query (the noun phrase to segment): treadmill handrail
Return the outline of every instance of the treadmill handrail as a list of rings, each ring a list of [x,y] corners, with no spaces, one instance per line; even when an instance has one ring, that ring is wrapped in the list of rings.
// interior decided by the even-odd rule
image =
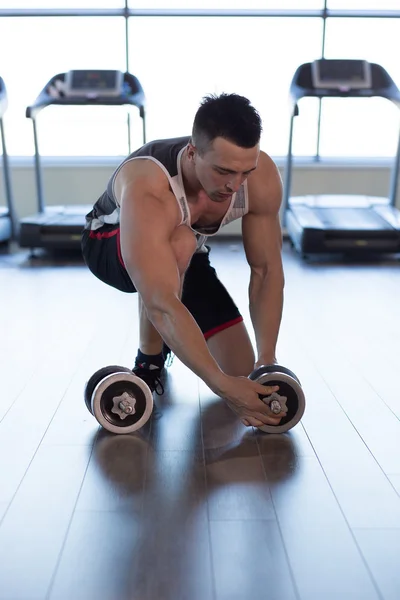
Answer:
[[[372,79],[371,89],[354,89],[344,90],[327,88],[315,89],[312,83],[312,62],[307,62],[298,67],[293,76],[289,91],[290,107],[290,123],[288,148],[284,172],[283,203],[284,224],[286,224],[286,215],[288,210],[291,191],[293,160],[292,150],[295,118],[299,115],[298,101],[305,97],[316,97],[320,98],[329,97],[343,98],[350,97],[359,98],[382,97],[392,102],[400,109],[400,90],[388,73],[382,66],[376,63],[370,63]],[[390,187],[388,199],[391,206],[395,206],[396,201],[400,167],[400,131],[399,133],[397,149],[391,174]],[[297,84],[300,79],[304,85]]]
[[[26,112],[26,117],[32,120],[34,143],[34,161],[38,208],[41,214],[45,212],[44,186],[43,181],[38,136],[38,121],[36,118],[39,112],[48,106],[53,105],[72,105],[91,106],[96,105],[101,106],[106,105],[113,106],[132,105],[138,108],[142,121],[143,143],[146,144],[146,129],[145,96],[143,89],[137,77],[127,71],[123,75],[123,93],[115,97],[111,96],[91,95],[55,97],[48,92],[51,85],[57,89],[56,81],[64,82],[67,74],[65,73],[59,73],[50,79],[32,105],[27,107]],[[128,129],[128,140],[130,134]]]
[[[0,117],[2,117],[6,111],[8,106],[8,100],[6,87],[3,79],[0,76]]]
[[[312,63],[308,62],[301,65],[297,68],[290,86],[289,96],[291,115],[298,116],[298,108],[297,104],[299,100],[305,97],[326,98],[324,97],[339,98],[364,98],[381,97],[393,102],[400,110],[400,90],[388,73],[382,66],[376,63],[370,63],[372,78],[372,84],[371,89],[351,89],[347,90],[326,88],[313,88],[311,77],[311,67]],[[387,85],[374,86],[374,82],[384,81],[386,80]],[[299,85],[299,79],[303,79],[308,85]]]
[[[8,214],[11,224],[11,239],[16,240],[18,236],[18,232],[19,228],[18,223],[18,219],[15,207],[11,178],[9,159],[7,151],[3,117],[8,107],[8,96],[6,87],[3,79],[0,76],[0,145],[2,153],[1,159],[2,157],[3,175],[5,192],[8,210]]]
[[[56,81],[64,81],[67,73],[59,73],[52,77],[44,87],[32,105],[26,108],[26,118],[35,119],[40,111],[51,105],[78,105],[82,106],[87,105],[97,105],[101,106],[110,105],[116,106],[131,105],[138,107],[142,119],[144,118],[145,100],[145,95],[142,87],[137,77],[128,72],[124,72],[123,83],[128,85],[132,91],[131,93],[124,93],[116,97],[107,97],[99,95],[95,97],[85,96],[63,97],[55,98],[48,93],[49,87],[54,85]]]

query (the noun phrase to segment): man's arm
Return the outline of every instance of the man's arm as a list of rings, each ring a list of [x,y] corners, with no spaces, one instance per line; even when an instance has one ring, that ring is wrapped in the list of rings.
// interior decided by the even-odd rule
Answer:
[[[116,182],[116,191],[121,207],[121,252],[127,271],[143,301],[149,319],[165,341],[182,362],[206,382],[213,391],[219,392],[225,376],[210,353],[201,331],[193,317],[180,300],[181,279],[176,253],[172,245],[172,241],[177,231],[180,220],[179,208],[164,175],[157,166],[149,161],[137,161],[135,165],[130,165]],[[182,234],[193,237],[193,253],[195,249],[195,238],[190,229],[182,226],[186,230]],[[190,244],[186,238],[182,252],[188,253],[188,261],[191,256],[187,249]]]
[[[282,184],[280,175],[276,166],[271,159],[264,153],[260,153],[258,169],[248,179],[249,203],[249,213],[243,217],[242,224],[243,242],[246,255],[251,271],[249,289],[249,302],[250,314],[255,333],[257,349],[257,357],[256,366],[276,362],[276,347],[282,315],[283,303],[284,276],[281,256],[282,242],[282,236],[279,218],[279,212],[282,196]]]
[[[232,408],[247,425],[277,424],[281,418],[271,413],[267,405],[259,399],[259,395],[276,391],[278,387],[266,387],[246,377],[233,377],[223,373],[209,351],[203,335],[195,320],[180,300],[181,281],[175,250],[171,244],[179,227],[180,217],[176,201],[167,184],[153,166],[146,165],[138,175],[135,169],[125,170],[117,180],[115,186],[121,207],[121,252],[127,270],[146,307],[148,318],[178,358],[206,383],[212,391],[224,398]],[[184,234],[194,235],[190,228],[181,227]]]

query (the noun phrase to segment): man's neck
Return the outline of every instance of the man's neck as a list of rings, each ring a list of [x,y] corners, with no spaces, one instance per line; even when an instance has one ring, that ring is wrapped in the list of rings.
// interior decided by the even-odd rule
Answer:
[[[187,196],[196,196],[202,188],[196,176],[193,162],[188,159],[187,152],[187,147],[182,154],[181,162],[182,174],[183,182],[185,190]]]

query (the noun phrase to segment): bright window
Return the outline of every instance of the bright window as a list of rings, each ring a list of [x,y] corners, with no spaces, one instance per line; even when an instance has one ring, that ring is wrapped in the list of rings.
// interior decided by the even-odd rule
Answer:
[[[179,17],[142,17],[130,20],[129,36],[130,52],[130,69],[137,75],[143,86],[148,99],[148,139],[189,135],[194,115],[203,96],[209,93],[234,92],[248,97],[261,114],[264,126],[262,146],[268,153],[275,155],[286,155],[289,122],[288,93],[291,78],[299,63],[319,56],[322,36],[322,20],[305,18],[298,19],[286,18],[267,19],[250,17],[243,19],[224,17],[213,18]],[[310,105],[305,115],[305,133],[297,143],[297,151],[309,155],[315,153],[317,110],[317,103]]]
[[[82,68],[125,69],[125,23],[123,18],[42,18],[14,18],[0,19],[0,56],[13,58],[1,62],[1,74],[8,90],[9,106],[6,114],[7,124],[7,145],[9,153],[15,155],[33,155],[32,121],[24,116],[26,107],[32,103],[52,76],[69,70]],[[38,127],[40,150],[43,155],[107,155],[126,154],[127,147],[126,111],[111,107],[69,107],[49,106],[38,115]]]
[[[288,92],[291,79],[298,65],[321,56],[323,19],[319,18],[201,17],[172,17],[133,17],[129,18],[129,66],[143,86],[147,101],[147,139],[190,134],[193,118],[203,96],[209,93],[234,92],[247,96],[260,112],[264,127],[261,147],[274,156],[286,156],[289,128]],[[24,116],[26,107],[32,103],[49,79],[57,73],[79,68],[126,69],[125,21],[122,17],[9,17],[0,19],[0,75],[5,81],[9,96],[9,108],[5,118],[8,151],[13,155],[33,155],[32,122]],[[38,116],[40,151],[45,156],[123,156],[128,152],[127,109],[118,107],[49,107]],[[324,156],[393,156],[396,148],[400,111],[386,101],[377,98],[366,101],[325,99],[322,104],[320,151]],[[400,87],[400,63],[397,58],[400,35],[400,19],[356,18],[327,18],[325,56],[329,58],[364,58],[382,65]],[[323,7],[323,0],[220,0],[129,0],[131,9],[294,9],[317,10]],[[296,120],[293,152],[297,155],[310,157],[316,153],[319,101],[305,98],[300,104],[300,118]],[[0,0],[0,9],[47,8],[91,9],[122,8],[125,0]],[[329,0],[328,7],[334,9],[400,9],[400,0],[378,0],[358,0]],[[142,125],[136,107],[130,107],[132,149],[142,144]]]
[[[323,104],[323,116],[321,126],[321,154],[332,156],[370,156],[374,157],[391,156],[395,155],[398,134],[400,111],[389,101],[377,98],[367,100],[353,99],[324,99]],[[396,84],[400,86],[400,64],[398,60],[398,41],[400,37],[400,19],[338,19],[327,19],[325,58],[350,58],[365,59],[379,64],[386,69]]]

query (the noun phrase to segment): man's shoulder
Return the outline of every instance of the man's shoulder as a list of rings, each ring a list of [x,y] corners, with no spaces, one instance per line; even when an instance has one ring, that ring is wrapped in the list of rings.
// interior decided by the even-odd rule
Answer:
[[[249,212],[278,212],[281,204],[282,196],[282,179],[278,167],[271,157],[265,152],[261,150],[257,168],[251,175],[248,180]]]
[[[260,151],[259,160],[258,166],[255,172],[259,171],[260,175],[269,175],[275,173],[277,169],[277,165],[276,164],[269,154],[262,150]]]

